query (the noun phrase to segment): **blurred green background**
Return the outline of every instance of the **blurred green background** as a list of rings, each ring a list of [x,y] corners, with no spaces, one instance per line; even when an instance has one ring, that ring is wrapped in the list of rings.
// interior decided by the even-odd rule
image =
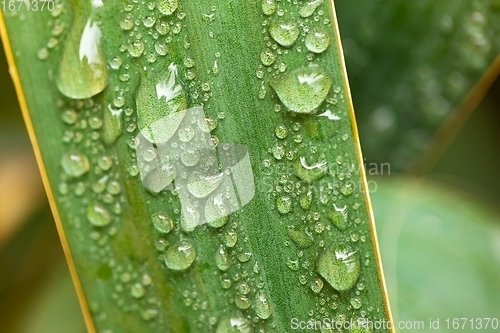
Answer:
[[[363,150],[367,163],[391,163],[391,174],[372,178],[377,184],[377,190],[371,193],[384,266],[393,312],[402,321],[424,321],[427,326],[430,318],[440,318],[440,331],[448,332],[444,319],[459,317],[475,318],[500,316],[500,178],[498,174],[500,162],[500,92],[499,65],[492,65],[500,52],[500,2],[491,0],[476,1],[464,0],[431,1],[337,0],[337,11]],[[0,235],[0,332],[84,332],[85,328],[71,281],[9,74],[2,49],[0,55]],[[465,327],[464,332],[472,331],[471,327]],[[481,331],[493,332],[492,328]]]

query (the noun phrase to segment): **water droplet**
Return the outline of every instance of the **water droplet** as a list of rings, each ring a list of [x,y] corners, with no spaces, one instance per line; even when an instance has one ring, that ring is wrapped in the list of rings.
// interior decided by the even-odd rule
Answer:
[[[219,186],[223,179],[223,173],[211,176],[206,175],[202,175],[198,172],[195,172],[189,177],[187,187],[190,193],[197,198],[203,198],[207,196],[215,190]]]
[[[272,313],[272,308],[270,303],[266,295],[263,291],[259,291],[256,295],[254,305],[257,316],[262,319],[266,319],[269,318]]]
[[[317,8],[322,4],[323,0],[310,0],[302,6],[299,10],[299,15],[304,18],[306,18],[312,15]]]
[[[159,313],[159,311],[155,309],[147,309],[141,311],[141,318],[146,321],[150,321],[157,317]]]
[[[303,180],[309,183],[313,182],[321,178],[326,174],[328,169],[326,161],[319,162],[312,165],[308,165],[305,157],[300,157],[300,159],[296,161],[295,166],[295,171],[298,177]]]
[[[299,199],[300,207],[306,210],[309,209],[312,203],[312,197],[313,199],[312,192],[313,191],[308,191],[308,192],[301,195]]]
[[[181,162],[186,166],[188,166],[188,167],[197,165],[200,160],[201,156],[199,151],[195,149],[189,149],[182,151],[180,155]]]
[[[216,333],[253,333],[254,331],[251,323],[245,319],[240,317],[223,317],[220,321],[215,332]]]
[[[340,231],[346,230],[348,223],[348,209],[346,205],[342,206],[344,207],[339,207],[334,204],[334,210],[327,211],[327,212],[326,216],[331,220],[335,227],[337,227]]]
[[[240,282],[236,287],[236,291],[241,294],[246,295],[248,295],[249,294],[251,290],[250,287],[247,282]]]
[[[78,118],[78,116],[77,112],[73,109],[67,109],[65,110],[64,110],[61,116],[62,119],[65,123],[70,125],[75,124]]]
[[[163,56],[167,54],[168,50],[167,45],[161,42],[157,42],[156,44],[155,42],[155,51],[156,51],[158,55]]]
[[[315,28],[308,33],[305,38],[305,45],[309,51],[316,53],[321,53],[325,51],[328,47],[330,42],[330,38],[327,31],[322,28]]]
[[[241,252],[237,257],[240,262],[245,262],[249,261],[252,255],[252,253],[250,252]]]
[[[170,15],[174,13],[178,7],[178,1],[176,0],[158,0],[157,3],[157,7],[160,12],[165,15]]]
[[[299,113],[311,113],[322,104],[329,92],[332,82],[330,77],[326,70],[316,64],[310,64],[307,66],[300,67],[288,73],[278,77],[270,81],[270,85],[276,92],[282,103],[291,111]]]
[[[163,190],[172,183],[175,177],[175,171],[170,164],[166,163],[159,167],[154,169],[150,172],[144,177],[143,182],[144,186],[150,191],[154,193],[158,193]]]
[[[175,133],[184,117],[185,113],[178,112],[187,109],[187,101],[185,92],[178,78],[178,67],[173,63],[168,66],[167,78],[156,78],[154,73],[149,74],[141,80],[136,99],[138,121],[138,126],[143,136],[149,141],[153,143],[161,143],[170,139]],[[168,123],[166,120],[168,116]]]
[[[215,261],[218,268],[222,271],[223,271],[227,270],[230,266],[230,262],[229,257],[225,248],[224,245],[220,245],[215,254]]]
[[[107,209],[101,204],[96,202],[92,202],[87,206],[86,213],[87,218],[92,225],[99,227],[108,226],[111,222],[111,215]]]
[[[275,61],[276,57],[273,52],[269,49],[267,49],[262,51],[260,56],[262,63],[266,66],[271,66]]]
[[[349,290],[355,285],[357,280],[359,277],[361,269],[360,260],[357,251],[353,251],[348,245],[341,244],[332,249],[328,250],[322,253],[319,257],[317,265],[317,271],[336,291],[343,292]]]
[[[240,294],[236,294],[234,301],[237,307],[241,309],[249,309],[252,304],[251,300],[248,296]]]
[[[140,40],[136,40],[130,43],[129,43],[127,48],[129,53],[132,57],[139,57],[141,56],[143,52],[145,47],[144,43]]]
[[[284,157],[285,153],[285,149],[284,149],[283,145],[279,144],[276,144],[271,150],[272,153],[275,158],[275,159],[280,160]]]
[[[287,267],[293,271],[298,271],[299,269],[299,263],[298,259],[292,259],[288,258],[286,261],[286,263]]]
[[[354,298],[351,298],[350,302],[351,306],[355,309],[360,309],[362,305],[362,303],[361,299],[357,297],[352,297]]]
[[[173,228],[173,222],[169,215],[167,213],[163,212],[157,212],[153,214],[152,215],[152,220],[153,224],[156,229],[157,230],[162,233],[169,233]]]
[[[153,16],[151,15],[143,18],[143,25],[148,28],[153,26],[155,24],[156,20],[157,19]]]
[[[170,31],[170,27],[169,25],[166,21],[160,20],[158,20],[156,25],[155,27],[157,32],[161,35],[165,35]]]
[[[181,240],[167,250],[165,257],[165,262],[166,266],[170,269],[179,271],[189,268],[194,261],[196,257],[196,249],[189,241]]]
[[[286,138],[288,134],[288,130],[285,125],[277,125],[275,129],[275,134],[277,138],[282,139]]]
[[[288,229],[287,233],[294,243],[300,248],[306,248],[312,245],[314,241],[312,234],[297,230],[292,229]]]
[[[44,47],[40,49],[39,50],[37,53],[37,57],[41,60],[46,60],[50,54],[47,48]]]
[[[69,176],[74,177],[79,177],[83,175],[89,171],[89,164],[87,156],[77,151],[71,151],[64,154],[61,161],[62,166],[64,170]]]
[[[66,40],[56,76],[56,84],[60,92],[69,98],[78,99],[83,99],[91,97],[103,91],[108,82],[108,71],[104,53],[101,46],[101,31],[97,23],[93,21],[91,17],[86,20],[81,17],[76,17],[73,25]]]
[[[262,0],[262,4],[261,5],[263,13],[268,16],[274,14],[276,10],[276,4],[274,0]]]
[[[315,293],[319,293],[322,289],[324,284],[322,279],[320,278],[316,278],[312,280],[310,286],[311,290]]]
[[[126,17],[119,22],[120,27],[125,30],[131,30],[134,26],[134,22],[132,18]]]
[[[232,229],[229,229],[229,230],[225,232],[223,240],[226,247],[234,247],[237,242],[237,238],[238,239],[236,231]]]
[[[296,41],[298,37],[300,32],[298,27],[295,22],[272,22],[269,27],[269,32],[272,38],[279,44],[285,47],[289,47],[293,45]]]
[[[276,207],[279,213],[284,214],[291,212],[292,208],[292,201],[290,197],[286,196],[280,196],[282,197],[278,197],[276,201]]]
[[[146,291],[144,287],[139,283],[136,283],[132,285],[130,289],[130,294],[135,298],[141,298],[145,295]]]
[[[228,215],[229,213],[228,209],[224,203],[223,192],[213,196],[208,199],[205,204],[205,218],[209,226],[215,228],[219,228],[223,226],[227,223],[228,219]]]

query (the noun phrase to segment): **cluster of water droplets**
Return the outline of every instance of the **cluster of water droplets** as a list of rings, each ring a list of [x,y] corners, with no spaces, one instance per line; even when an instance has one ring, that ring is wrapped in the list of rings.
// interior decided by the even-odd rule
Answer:
[[[275,104],[274,110],[280,120],[275,127],[273,135],[275,142],[268,150],[270,157],[262,162],[261,172],[273,181],[264,189],[286,228],[288,240],[284,244],[293,254],[283,264],[297,275],[298,284],[307,288],[317,301],[308,314],[312,318],[338,317],[341,322],[343,317],[367,317],[381,309],[362,305],[366,296],[363,273],[364,269],[373,271],[374,267],[369,255],[372,245],[367,231],[364,201],[357,161],[346,151],[352,151],[349,133],[339,133],[339,124],[349,123],[349,112],[341,82],[336,82],[325,64],[329,62],[325,58],[331,46],[333,28],[328,18],[323,18],[328,5],[323,0],[310,0],[295,4],[271,0],[262,0],[263,27],[262,34],[265,45],[260,54],[260,64],[256,71],[257,78],[261,80],[258,95],[259,99],[271,98]],[[289,61],[291,56],[303,55],[303,64],[295,65],[297,60]],[[270,95],[268,85],[272,88]],[[293,63],[293,67],[286,64]],[[320,140],[324,143],[316,144]]]

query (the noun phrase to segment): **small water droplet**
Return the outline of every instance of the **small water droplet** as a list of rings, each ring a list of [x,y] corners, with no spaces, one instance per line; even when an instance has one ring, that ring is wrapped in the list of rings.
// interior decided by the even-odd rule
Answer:
[[[306,248],[312,245],[314,241],[312,234],[297,230],[292,229],[288,229],[287,233],[294,243],[300,248]]]
[[[170,269],[179,271],[184,270],[190,267],[194,261],[196,257],[196,249],[189,241],[181,240],[168,249],[165,255],[165,262],[166,266]]]
[[[144,43],[140,40],[136,40],[130,43],[129,43],[127,48],[129,53],[132,57],[139,57],[141,56],[143,52],[145,47]]]
[[[244,318],[234,316],[236,317],[224,317],[220,320],[215,333],[252,333],[254,332],[252,324]]]
[[[269,32],[272,38],[279,44],[285,47],[289,47],[293,45],[296,41],[298,37],[300,32],[298,27],[295,22],[272,22],[269,27]]]
[[[87,156],[77,151],[71,151],[64,154],[61,161],[62,166],[64,170],[69,176],[74,177],[79,177],[83,175],[89,171],[89,164]]]
[[[279,144],[276,144],[271,150],[272,153],[275,159],[280,160],[284,157],[285,153],[285,149],[284,149],[283,145]]]
[[[251,299],[246,295],[240,294],[236,294],[234,301],[237,307],[243,310],[246,309],[250,308],[250,307],[252,304]]]
[[[134,22],[132,18],[126,17],[119,22],[120,27],[124,30],[131,30],[134,26]]]
[[[326,161],[318,162],[312,165],[309,165],[304,157],[300,157],[300,159],[296,161],[295,165],[294,165],[297,176],[301,179],[309,183],[313,182],[323,177],[327,173],[328,169]]]
[[[317,271],[334,289],[340,292],[343,292],[351,289],[356,283],[361,271],[361,266],[359,256],[357,252],[352,250],[348,245],[340,244],[334,248],[323,252],[319,257],[317,265]]]
[[[157,7],[160,12],[161,13],[168,16],[174,13],[178,7],[178,1],[176,0],[158,0],[157,3]]]
[[[319,293],[322,289],[324,284],[322,279],[320,278],[316,278],[312,280],[310,286],[311,290],[315,293]]]
[[[157,32],[161,35],[165,35],[170,31],[170,27],[169,24],[165,21],[161,20],[157,21],[157,22],[155,27]]]
[[[77,112],[73,109],[67,109],[65,110],[64,110],[61,116],[62,119],[65,123],[70,125],[75,124],[78,118],[78,116]]]
[[[256,295],[254,305],[257,316],[262,319],[266,319],[269,318],[272,313],[272,308],[270,303],[266,295],[263,291],[259,291]]]
[[[130,294],[135,298],[141,298],[145,295],[146,291],[144,287],[140,283],[136,283],[132,285],[130,289]]]
[[[157,230],[162,233],[169,233],[173,228],[173,222],[169,215],[167,213],[163,212],[156,212],[151,216],[153,224],[156,229]]]
[[[218,268],[222,271],[223,271],[227,270],[230,266],[230,262],[229,257],[225,248],[224,245],[220,245],[215,254],[215,261]]]
[[[297,259],[292,259],[288,258],[286,261],[286,263],[287,267],[293,271],[298,271],[299,269],[299,260]]]
[[[86,213],[87,218],[92,225],[99,227],[108,226],[111,222],[111,215],[107,209],[101,204],[96,202],[92,202],[87,206]]]
[[[277,138],[282,139],[286,138],[288,134],[288,130],[285,125],[277,125],[275,129],[275,134]]]
[[[326,216],[331,220],[335,227],[342,231],[347,229],[348,221],[348,208],[345,204],[343,207],[338,207],[338,206],[334,204],[334,210],[328,210]]]
[[[277,198],[276,203],[276,207],[279,213],[284,214],[290,213],[292,209],[292,201],[290,197],[286,196],[281,196]]]
[[[362,307],[362,303],[361,299],[357,297],[352,297],[354,298],[351,298],[350,302],[351,306],[355,309],[360,309]]]
[[[310,64],[307,66],[300,67],[288,73],[278,77],[270,81],[270,85],[276,92],[282,103],[291,111],[299,113],[311,113],[321,105],[327,96],[333,81],[327,71],[317,64]]]
[[[267,49],[262,51],[260,56],[262,63],[266,66],[271,66],[275,61],[276,57],[273,52],[269,49]]]
[[[308,32],[305,38],[305,45],[309,51],[316,53],[321,53],[325,51],[328,47],[330,42],[330,38],[327,31],[322,28],[315,28]]]
[[[274,14],[276,10],[276,4],[274,0],[262,0],[261,7],[264,14],[269,16],[270,15]]]
[[[308,210],[310,207],[312,203],[312,197],[313,199],[312,191],[308,191],[307,193],[304,193],[300,196],[299,201],[301,208]]]
[[[228,229],[224,234],[223,240],[226,247],[234,247],[237,242],[238,237],[236,231],[232,229]]]

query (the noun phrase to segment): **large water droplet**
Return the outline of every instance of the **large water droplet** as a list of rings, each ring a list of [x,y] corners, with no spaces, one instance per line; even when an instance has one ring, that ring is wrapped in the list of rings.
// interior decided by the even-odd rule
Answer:
[[[328,47],[330,42],[330,38],[327,31],[322,28],[315,28],[308,33],[305,38],[305,45],[309,51],[316,53],[321,53],[325,51]]]
[[[317,265],[317,271],[336,291],[343,292],[349,290],[355,285],[360,273],[360,264],[359,255],[349,247],[343,244],[340,244],[333,249],[327,250],[320,255]]]
[[[87,156],[77,151],[71,151],[64,154],[61,161],[62,166],[64,170],[69,176],[74,177],[79,177],[83,175],[89,171],[89,164]]]
[[[262,8],[263,13],[266,15],[273,15],[276,10],[276,4],[274,0],[262,0],[261,6]]]
[[[326,174],[328,169],[326,161],[319,162],[312,165],[308,165],[305,157],[300,157],[300,159],[296,161],[295,166],[295,170],[298,177],[303,180],[310,183],[316,181],[322,177]]]
[[[139,283],[136,283],[131,286],[130,291],[131,295],[135,298],[141,298],[145,295],[146,291],[144,287]]]
[[[173,228],[173,222],[169,215],[167,213],[163,212],[157,212],[152,215],[152,221],[154,226],[159,232],[164,233],[169,233]]]
[[[310,64],[307,66],[300,67],[288,73],[278,77],[270,81],[270,85],[276,92],[282,103],[291,111],[299,113],[311,113],[322,104],[329,92],[332,82],[330,76],[326,70],[317,64]]]
[[[56,84],[60,92],[68,97],[76,99],[82,99],[89,98],[103,91],[107,84],[108,78],[108,71],[105,56],[101,46],[101,30],[97,23],[93,20],[93,16],[88,14],[90,10],[87,7],[82,10],[76,11],[74,23],[65,42],[62,56],[56,76]]]
[[[220,245],[215,254],[215,261],[218,268],[222,271],[223,271],[227,270],[230,266],[230,262],[229,257],[225,248],[224,245]]]
[[[143,136],[149,141],[153,143],[161,143],[166,141],[172,137],[177,130],[186,113],[178,112],[187,109],[187,101],[185,92],[182,87],[178,78],[178,71],[177,66],[172,63],[168,67],[168,72],[165,78],[156,78],[148,76],[142,78],[138,91],[136,100],[138,121],[138,126]]]
[[[100,227],[106,226],[111,223],[111,215],[107,209],[101,204],[96,202],[92,202],[87,206],[86,213],[87,218],[92,225]]]
[[[293,45],[296,41],[298,37],[300,32],[298,27],[295,22],[272,22],[269,27],[269,32],[272,38],[279,44],[285,47],[289,47]]]
[[[216,333],[253,333],[253,328],[251,323],[245,319],[240,317],[223,317],[220,321],[215,332]]]
[[[194,261],[196,257],[196,250],[194,246],[190,242],[182,240],[173,245],[166,253],[165,258],[165,263],[168,268],[173,270],[180,271],[189,268]]]
[[[299,10],[299,15],[304,18],[306,18],[312,15],[317,8],[318,6],[322,4],[323,0],[310,0],[302,6]]]
[[[246,295],[240,294],[236,294],[234,301],[237,307],[243,310],[251,307],[252,303],[251,299]]]
[[[165,15],[170,15],[174,13],[178,7],[178,0],[158,0],[157,3],[157,7],[160,12]]]
[[[255,308],[255,311],[258,317],[262,319],[266,319],[269,318],[272,313],[272,308],[270,303],[266,295],[263,291],[259,291],[256,295],[254,304]]]

